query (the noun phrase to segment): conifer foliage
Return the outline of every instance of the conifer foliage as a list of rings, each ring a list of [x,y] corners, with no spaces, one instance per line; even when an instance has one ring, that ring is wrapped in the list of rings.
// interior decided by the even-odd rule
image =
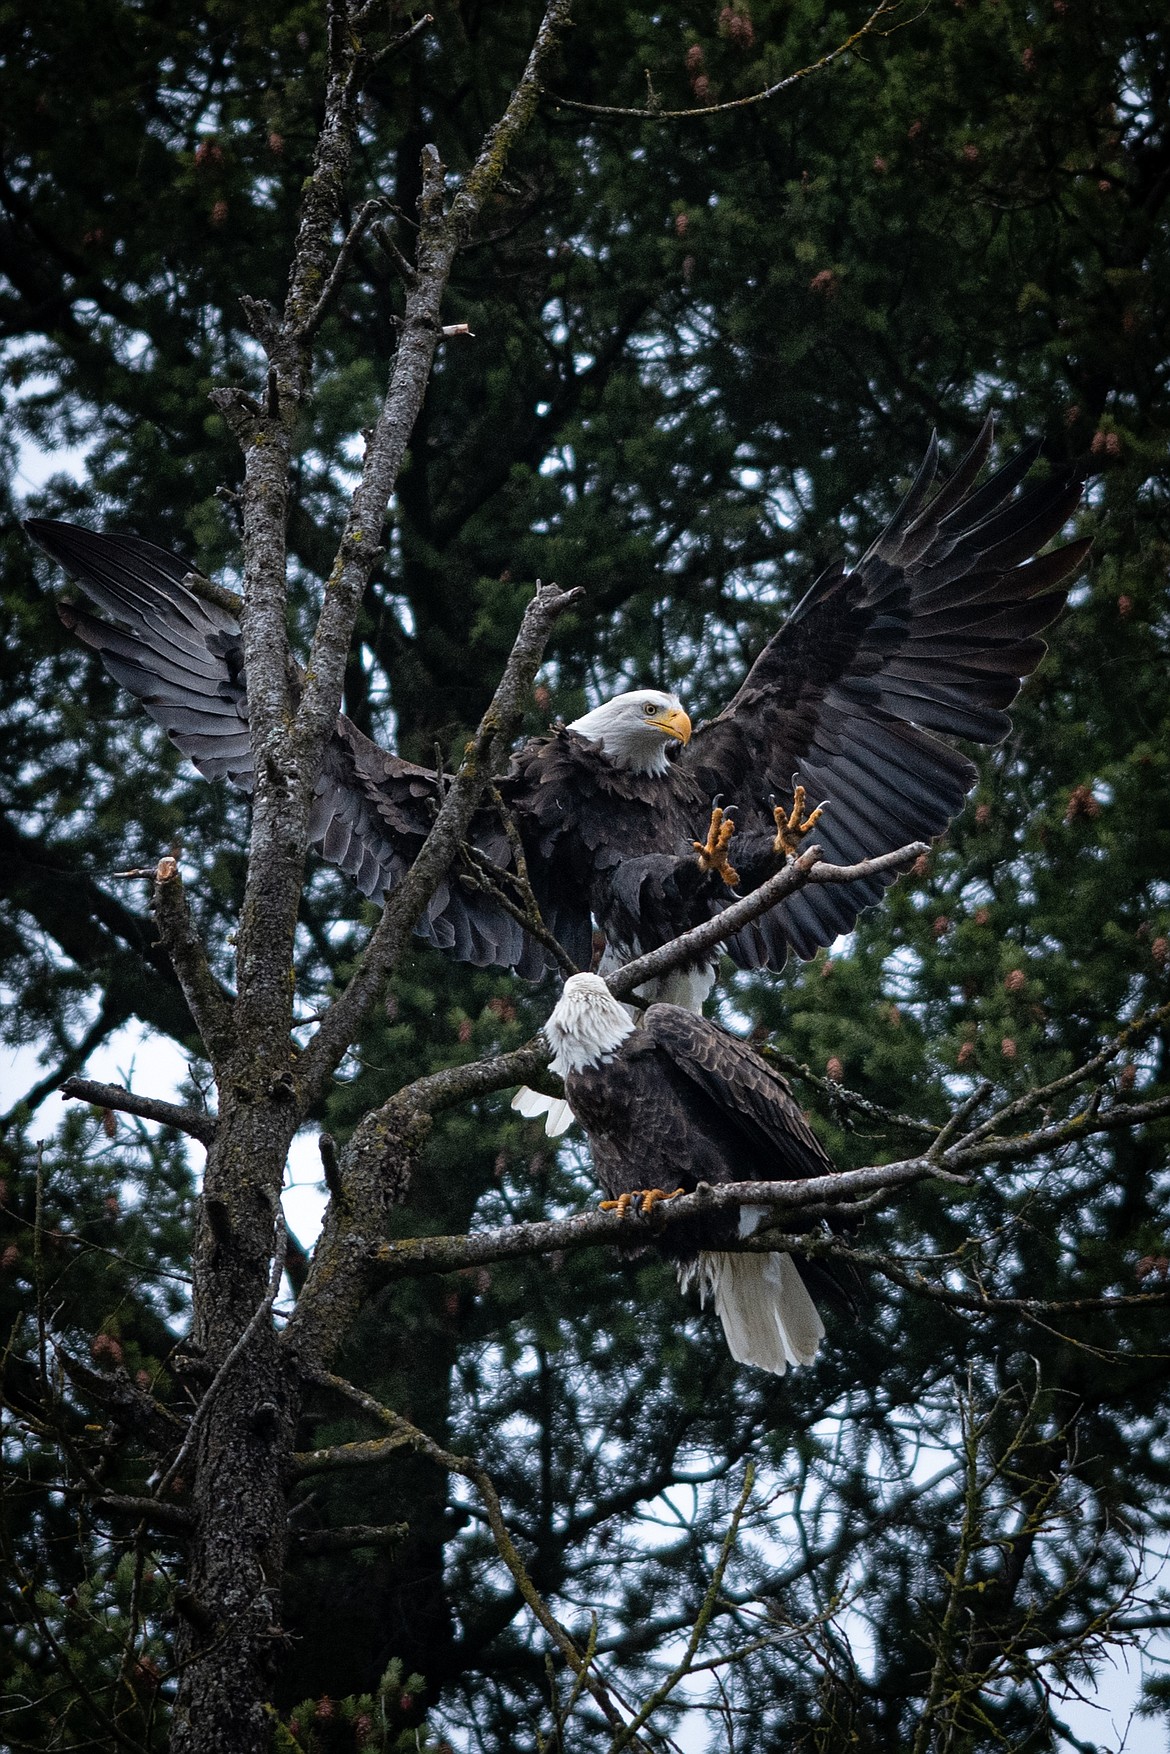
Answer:
[[[1170,1618],[1156,1557],[1166,1521],[1170,986],[1169,39],[1161,7],[999,0],[829,10],[807,0],[631,6],[379,6],[50,0],[0,18],[7,98],[0,134],[0,308],[5,366],[0,921],[5,1043],[40,1048],[43,1070],[0,1103],[0,1315],[4,1340],[0,1747],[147,1751],[663,1749],[677,1732],[715,1749],[1036,1749],[1115,1745],[1083,1708],[1121,1646],[1154,1643]],[[1077,529],[1095,541],[1088,569],[963,817],[845,942],[777,977],[724,974],[714,1009],[784,1069],[867,1217],[847,1244],[860,1287],[814,1367],[777,1379],[738,1367],[654,1250],[619,1249],[610,1219],[564,1227],[593,1198],[586,1154],[510,1114],[507,1089],[541,1074],[533,1037],[555,994],[452,962],[411,939],[407,898],[385,918],[304,851],[303,777],[337,708],[412,759],[458,768],[429,874],[437,882],[507,734],[534,732],[620,686],[672,686],[696,719],[725,702],[756,650],[827,560],[862,551],[936,429],[956,457],[993,407],[1005,451],[1038,440],[1037,474],[1074,461],[1091,476]],[[18,532],[30,514],[137,532],[248,592],[255,706],[272,740],[254,804],[196,776],[56,620],[61,581]],[[185,1052],[189,1085],[165,1107],[54,1094],[131,1024]],[[314,1254],[275,1217],[286,1152],[295,1130],[318,1136],[331,1216]],[[331,618],[297,721],[285,712],[283,634],[304,659],[323,605]],[[1148,1669],[1140,1708],[1164,1716],[1170,1693]]]

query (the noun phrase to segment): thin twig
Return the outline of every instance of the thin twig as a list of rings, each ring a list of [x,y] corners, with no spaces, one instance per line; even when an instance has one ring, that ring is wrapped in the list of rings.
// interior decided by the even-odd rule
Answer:
[[[619,1754],[683,1680],[692,1672],[698,1648],[718,1605],[724,1576],[753,1487],[755,1475],[754,1465],[748,1461],[743,1485],[720,1549],[720,1554],[682,1656],[660,1685],[654,1690],[633,1719],[615,1738],[611,1745],[610,1754]]]
[[[565,978],[581,972],[577,966],[543,921],[531,889],[527,889],[528,906],[511,899],[504,885],[510,881],[522,895],[526,886],[516,873],[498,865],[475,847],[465,843],[461,850],[465,863],[462,878],[488,896],[552,955]]]
[[[131,1013],[128,1008],[111,1005],[107,997],[91,1027],[77,1044],[67,1049],[58,1063],[36,1084],[27,1090],[8,1113],[0,1117],[0,1135],[6,1131],[19,1110],[32,1113],[43,1099],[57,1089],[82,1066],[96,1047],[127,1020]]]
[[[937,1138],[938,1128],[935,1123],[889,1109],[856,1091],[813,1072],[809,1065],[763,1042],[755,1048],[759,1056],[789,1077],[801,1079],[824,1096],[831,1108],[843,1107],[857,1111],[860,1115],[912,1132],[932,1141]]]
[[[446,1450],[418,1428],[346,1380],[323,1370],[306,1371],[308,1380],[332,1389],[358,1405],[391,1433],[389,1441],[406,1446],[470,1482],[480,1497],[495,1544],[525,1603],[551,1637],[576,1676],[580,1678],[616,1732],[622,1732],[627,1726],[605,1685],[592,1670],[589,1660],[553,1614],[533,1583],[508,1530],[495,1485],[487,1471],[475,1461]]]
[[[738,110],[768,101],[808,77],[822,70],[843,56],[863,38],[873,34],[884,36],[891,33],[874,31],[877,21],[898,11],[902,0],[895,0],[894,5],[882,0],[864,24],[841,43],[812,63],[783,78],[760,92],[722,103],[669,111],[655,105],[640,109],[584,103],[546,90],[542,94],[558,106],[590,114],[653,121],[701,119]]]
[[[43,1214],[44,1188],[43,1141],[39,1141],[36,1150],[36,1172],[34,1238],[34,1271],[36,1290],[38,1346],[38,1362],[43,1406],[48,1409],[51,1403],[47,1365],[47,1346],[44,1277],[44,1237]]]
[[[1125,1026],[1092,1057],[1074,1070],[1005,1104],[969,1135],[967,1143],[977,1142],[993,1133],[1006,1122],[1010,1122],[1035,1107],[1050,1103],[1057,1097],[1085,1082],[1108,1065],[1116,1056],[1159,1027],[1170,1017],[1170,1001],[1143,1015]]]
[[[937,1158],[960,1131],[970,1116],[990,1092],[992,1085],[990,1080],[982,1080],[971,1094],[957,1107],[948,1120],[938,1132],[930,1148],[928,1155]]]
[[[386,203],[379,197],[364,202],[339,249],[333,269],[315,305],[300,325],[299,337],[303,343],[309,341],[316,332],[341,284],[357,245],[376,214],[384,209]]]

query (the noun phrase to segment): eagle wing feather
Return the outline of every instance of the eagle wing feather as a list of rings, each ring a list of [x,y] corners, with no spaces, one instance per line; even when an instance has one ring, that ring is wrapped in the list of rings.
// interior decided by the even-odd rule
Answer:
[[[976,767],[942,737],[994,744],[1011,728],[1006,709],[1047,648],[1038,635],[1059,612],[1090,544],[1080,539],[1042,556],[1037,552],[1061,530],[1080,500],[1081,482],[1068,471],[1016,495],[1036,452],[1019,453],[982,487],[974,488],[994,434],[989,418],[950,479],[930,496],[939,461],[936,439],[901,505],[853,571],[838,566],[820,577],[758,657],[739,691],[715,719],[700,727],[671,772],[740,806],[737,830],[751,832],[770,819],[770,800],[788,796],[796,773],[814,800],[830,801],[815,835],[828,861],[847,864],[941,834],[960,808],[976,777]],[[740,933],[729,948],[743,966],[781,965],[789,943],[805,958],[851,926],[897,874],[800,892]]]
[[[641,1033],[668,1057],[673,1066],[719,1110],[726,1128],[743,1136],[755,1152],[776,1161],[777,1173],[773,1179],[799,1179],[833,1172],[833,1165],[808,1124],[785,1079],[758,1056],[747,1043],[727,1033],[701,1015],[671,1004],[649,1005],[642,1018]]]
[[[192,570],[183,560],[144,540],[45,520],[29,520],[25,527],[36,543],[64,566],[105,619],[74,603],[59,606],[63,623],[98,654],[112,676],[131,691],[174,743],[207,778],[225,778],[250,793],[253,777],[240,625],[232,610],[190,588]],[[325,859],[349,875],[367,897],[379,899],[396,884],[421,850],[439,801],[435,773],[381,749],[342,715],[326,751],[310,815],[310,838]],[[545,971],[547,956],[516,921],[486,897],[451,880],[439,886],[418,929],[428,941],[476,965],[512,966],[533,979]],[[473,839],[497,863],[508,867],[512,853],[501,825],[485,810],[473,825]]]

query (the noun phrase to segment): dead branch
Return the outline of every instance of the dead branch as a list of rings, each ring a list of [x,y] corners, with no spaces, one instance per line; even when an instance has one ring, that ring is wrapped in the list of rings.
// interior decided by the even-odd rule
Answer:
[[[497,689],[458,770],[445,795],[420,854],[389,897],[380,920],[344,993],[328,1008],[298,1063],[297,1076],[302,1112],[319,1097],[379,991],[435,887],[456,856],[486,784],[510,747],[554,621],[582,594],[539,584],[528,606]]]
[[[215,1136],[216,1124],[214,1116],[193,1108],[139,1095],[123,1087],[71,1076],[60,1087],[62,1098],[80,1100],[102,1109],[117,1110],[184,1131],[205,1145],[209,1145]]]
[[[195,1526],[195,1513],[187,1506],[160,1502],[152,1498],[93,1491],[90,1485],[62,1482],[51,1486],[51,1491],[64,1497],[81,1500],[89,1511],[98,1516],[131,1518],[138,1522],[145,1522],[156,1528],[182,1536],[190,1532]]]
[[[378,197],[365,202],[360,209],[339,249],[333,268],[316,304],[303,320],[300,331],[303,340],[307,341],[316,333],[341,285],[358,244],[377,213],[383,210],[385,203]]]
[[[409,1533],[409,1525],[405,1523],[383,1525],[351,1525],[313,1530],[294,1530],[291,1535],[292,1542],[302,1554],[313,1555],[349,1550],[360,1547],[392,1548],[400,1545]]]
[[[832,884],[847,883],[908,867],[916,857],[929,851],[926,843],[916,842],[846,867],[823,862],[819,845],[812,845],[758,887],[714,916],[667,944],[629,962],[607,979],[613,996],[624,999],[642,983],[699,958],[786,897],[809,884]]]
[[[864,38],[871,35],[884,36],[892,33],[875,29],[879,21],[896,13],[903,0],[882,0],[862,26],[834,48],[815,61],[776,82],[759,93],[721,103],[678,110],[666,110],[656,103],[641,109],[616,106],[596,105],[574,100],[546,90],[543,94],[558,107],[589,114],[652,121],[703,119],[766,102],[810,76],[823,70],[846,54]],[[899,28],[912,21],[904,20]]]
[[[515,873],[496,864],[474,847],[465,843],[461,851],[464,863],[459,879],[490,897],[503,910],[551,953],[565,979],[581,971],[542,920],[529,885],[519,882]],[[522,896],[522,901],[515,900],[509,892],[510,887]]]
[[[193,1019],[214,1066],[218,1066],[234,1042],[231,1006],[214,976],[204,947],[191,918],[176,859],[164,856],[157,864],[153,896],[153,909],[162,940],[181,985]]]

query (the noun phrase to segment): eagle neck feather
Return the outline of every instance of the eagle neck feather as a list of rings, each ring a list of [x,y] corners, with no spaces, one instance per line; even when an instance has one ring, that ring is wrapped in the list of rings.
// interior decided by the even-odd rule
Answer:
[[[611,1060],[635,1027],[625,1007],[612,997],[604,983],[596,975],[573,976],[566,984],[561,997],[546,1023],[544,1033],[553,1052],[549,1068],[563,1078],[571,1073],[594,1068]]]

